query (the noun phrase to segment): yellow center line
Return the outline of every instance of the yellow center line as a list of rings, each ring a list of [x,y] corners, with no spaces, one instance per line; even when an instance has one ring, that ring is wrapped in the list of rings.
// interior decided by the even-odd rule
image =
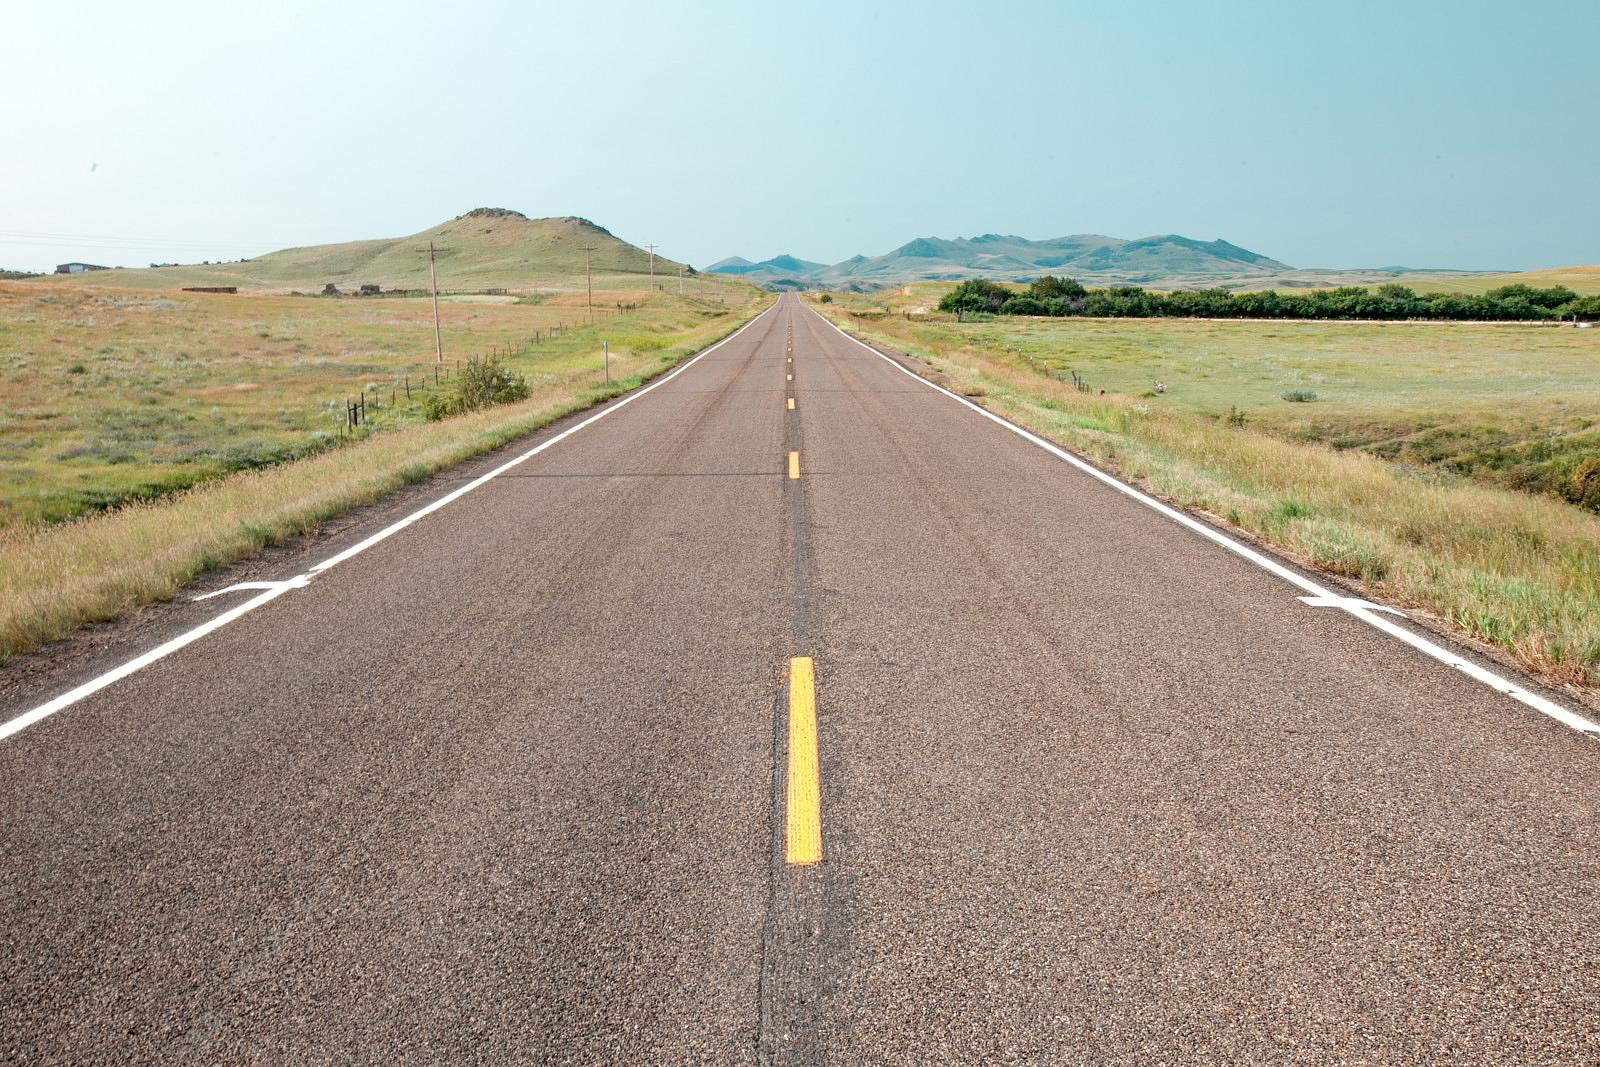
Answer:
[[[793,657],[790,664],[787,797],[786,860],[790,865],[814,865],[822,859],[821,841],[819,771],[815,698],[814,663],[812,657]]]
[[[786,375],[786,380],[791,382],[793,381],[793,377],[792,373]]]
[[[788,452],[788,478],[792,480],[796,480],[800,477],[799,470],[799,453],[795,451]]]
[[[787,400],[787,410],[795,410],[795,398],[789,397]]]

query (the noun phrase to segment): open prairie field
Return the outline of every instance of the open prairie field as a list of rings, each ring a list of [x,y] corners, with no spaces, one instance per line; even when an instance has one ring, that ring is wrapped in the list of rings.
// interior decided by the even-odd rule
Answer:
[[[0,410],[0,526],[65,519],[134,499],[153,497],[236,470],[260,467],[323,450],[340,438],[346,399],[368,398],[371,432],[418,423],[436,372],[431,305],[427,299],[332,299],[258,294],[216,295],[53,284],[42,281],[0,283],[0,377],[6,402]],[[610,340],[614,379],[636,374],[648,364],[671,360],[728,321],[736,321],[755,292],[722,282],[700,299],[663,292],[633,311],[648,295],[636,277],[632,289],[607,289],[594,325],[585,325],[584,293],[571,291],[522,298],[462,298],[441,303],[448,360],[499,350],[539,393],[599,383],[601,340]]]
[[[1600,452],[1600,330],[1543,324],[1011,318],[956,324],[943,315],[899,317],[904,310],[935,307],[943,286],[914,286],[885,294],[834,296],[847,310],[888,312],[882,324],[921,346],[948,352],[971,350],[1020,362],[1044,376],[1069,379],[1074,371],[1096,392],[1139,398],[1146,406],[1227,419],[1286,438],[1357,450],[1440,477],[1466,477],[1514,488],[1567,497],[1573,471],[1584,459]]]
[[[1507,285],[1522,284],[1537,288],[1564,286],[1581,295],[1600,295],[1600,266],[1577,266],[1545,270],[1418,280],[1396,279],[1420,293],[1443,292],[1459,292],[1479,294]]]

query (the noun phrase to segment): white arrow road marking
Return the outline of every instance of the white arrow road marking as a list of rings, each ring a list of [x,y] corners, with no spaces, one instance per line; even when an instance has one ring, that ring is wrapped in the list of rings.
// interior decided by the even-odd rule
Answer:
[[[1303,596],[1296,598],[1309,606],[1318,607],[1331,607],[1353,612],[1358,609],[1386,612],[1403,618],[1407,616],[1401,611],[1393,607],[1374,603],[1360,598],[1329,595],[1330,596]]]
[[[249,590],[290,589],[304,588],[310,583],[310,574],[304,574],[282,581],[253,581],[237,583],[222,589],[191,598],[197,602],[230,593]]]

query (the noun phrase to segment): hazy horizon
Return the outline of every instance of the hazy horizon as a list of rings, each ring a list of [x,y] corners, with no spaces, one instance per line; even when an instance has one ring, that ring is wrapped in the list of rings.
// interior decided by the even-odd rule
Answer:
[[[1082,4],[1017,4],[990,13],[947,2],[757,10],[726,2],[676,8],[624,3],[601,22],[570,8],[487,3],[453,19],[407,2],[374,9],[288,4],[266,21],[250,11],[179,2],[151,10],[87,1],[68,8],[31,6],[10,11],[4,115],[10,162],[0,178],[0,268],[46,270],[67,259],[121,265],[244,258],[285,247],[408,235],[482,205],[538,216],[583,215],[627,240],[701,267],[735,254],[756,262],[782,253],[825,263],[885,253],[913,238],[1005,233],[1040,239],[1076,233],[1221,239],[1301,268],[1517,269],[1600,263],[1600,144],[1567,121],[1600,102],[1600,65],[1592,59],[1600,8],[1579,2],[1530,5],[1511,17],[1489,3],[1347,4],[1338,16],[1277,4],[1151,5],[1119,12]]]

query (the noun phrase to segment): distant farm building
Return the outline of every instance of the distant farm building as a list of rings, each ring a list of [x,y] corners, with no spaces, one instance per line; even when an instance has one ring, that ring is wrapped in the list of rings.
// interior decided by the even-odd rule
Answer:
[[[55,269],[55,274],[78,274],[93,271],[107,270],[112,268],[104,266],[79,262],[71,262],[58,265]]]

